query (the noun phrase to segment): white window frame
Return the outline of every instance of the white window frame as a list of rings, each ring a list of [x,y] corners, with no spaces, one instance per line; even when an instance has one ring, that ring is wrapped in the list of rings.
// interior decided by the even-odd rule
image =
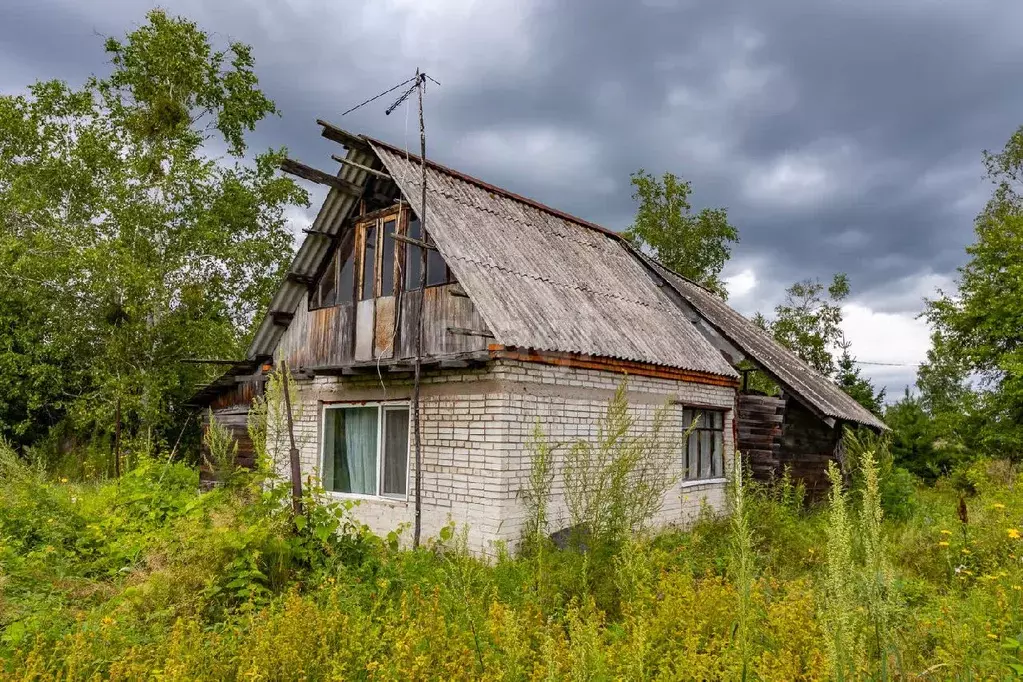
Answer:
[[[687,423],[683,417],[683,431],[689,430],[693,423],[697,421],[697,426],[686,436],[683,455],[683,466],[684,470],[681,482],[682,487],[721,482],[726,480],[725,470],[727,465],[726,454],[726,442],[725,435],[729,425],[729,419],[730,409],[723,407],[683,406],[683,415],[687,412],[692,413],[692,420]],[[721,448],[720,457],[721,471],[702,478],[698,473],[694,476],[690,474],[687,466],[690,460],[689,450],[691,439],[695,436],[698,444],[700,431],[708,431],[721,434]],[[720,430],[706,427],[700,428],[698,420],[702,420],[707,412],[721,413],[722,426]]]
[[[320,437],[320,472],[326,471],[326,421],[329,410],[363,408],[377,407],[377,470],[376,474],[377,494],[371,495],[330,490],[323,487],[329,495],[341,498],[396,502],[407,502],[410,483],[411,426],[412,426],[410,401],[356,401],[352,402],[338,402],[324,403],[321,412]],[[393,410],[396,408],[402,408],[409,412],[409,431],[407,441],[405,491],[405,495],[385,495],[381,493],[383,486],[384,434],[384,414],[389,409]]]

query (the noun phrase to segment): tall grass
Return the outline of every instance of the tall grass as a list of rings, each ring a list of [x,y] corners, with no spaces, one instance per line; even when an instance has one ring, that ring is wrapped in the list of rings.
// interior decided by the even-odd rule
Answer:
[[[907,519],[892,519],[880,510],[883,475],[871,473],[870,458],[857,457],[853,490],[842,489],[839,470],[828,504],[805,510],[792,503],[798,494],[752,484],[736,465],[731,472],[731,518],[706,518],[685,530],[628,534],[605,566],[581,551],[550,548],[544,563],[546,598],[537,598],[535,557],[502,555],[489,563],[467,553],[464,532],[451,529],[419,551],[403,551],[365,533],[342,509],[332,511],[309,499],[307,530],[297,536],[280,503],[254,479],[200,494],[196,472],[181,464],[145,459],[118,481],[68,482],[28,464],[0,445],[0,679],[138,679],[195,680],[286,679],[742,679],[1009,679],[1023,662],[1023,539],[1023,478],[1016,468],[978,463],[961,475],[975,482],[976,492],[968,498],[970,534],[956,533],[960,490],[947,481],[913,491],[916,511]],[[579,578],[600,568],[602,581]]]

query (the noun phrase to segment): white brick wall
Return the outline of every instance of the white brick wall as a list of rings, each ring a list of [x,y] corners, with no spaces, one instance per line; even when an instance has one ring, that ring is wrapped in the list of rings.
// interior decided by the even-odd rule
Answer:
[[[552,443],[566,443],[580,438],[595,439],[598,423],[623,375],[603,371],[558,367],[500,359],[481,369],[424,373],[421,389],[423,461],[422,506],[423,537],[435,536],[449,521],[468,526],[470,548],[490,553],[494,541],[503,540],[513,544],[520,538],[524,513],[520,495],[529,475],[531,457],[526,445],[538,418]],[[410,399],[411,380],[390,378],[385,371],[382,376],[319,377],[298,382],[302,412],[296,422],[304,475],[320,475],[320,427],[324,403]],[[628,385],[628,398],[637,429],[649,429],[655,411],[671,399],[734,410],[735,391],[729,388],[631,375]],[[655,522],[660,525],[687,523],[705,505],[716,512],[725,508],[724,485],[720,482],[679,484],[665,496],[663,508]],[[414,520],[414,451],[410,452],[409,501],[361,500],[354,514],[377,533],[384,534]],[[569,522],[563,495],[563,449],[557,458],[550,530],[556,530]],[[726,467],[730,467],[733,447],[732,412],[726,414],[725,443]],[[671,406],[668,422],[681,425],[681,406]]]

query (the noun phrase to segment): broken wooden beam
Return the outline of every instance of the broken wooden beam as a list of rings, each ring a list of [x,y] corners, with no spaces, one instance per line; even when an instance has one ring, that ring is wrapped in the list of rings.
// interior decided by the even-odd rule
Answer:
[[[338,143],[350,149],[371,153],[372,151],[368,142],[359,136],[355,135],[321,119],[317,119],[317,124],[323,127],[322,136]]]
[[[447,329],[448,333],[460,335],[473,336],[478,336],[488,338],[495,338],[492,332],[459,327],[448,327]]]
[[[363,192],[363,187],[321,170],[316,169],[290,158],[284,158],[280,164],[280,169],[285,172],[319,184],[323,184],[356,197],[361,196]]]
[[[353,161],[338,155],[332,155],[331,158],[338,162],[364,171],[382,179],[390,180],[393,178],[388,174]]]
[[[436,250],[436,246],[427,242],[396,233],[391,233],[389,236],[399,241],[417,246],[429,250]]]

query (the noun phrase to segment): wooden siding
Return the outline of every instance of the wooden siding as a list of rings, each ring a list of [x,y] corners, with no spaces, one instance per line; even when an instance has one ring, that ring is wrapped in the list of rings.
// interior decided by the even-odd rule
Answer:
[[[235,462],[237,466],[250,469],[255,467],[255,451],[248,430],[248,405],[241,407],[236,407],[218,410],[214,410],[213,415],[217,422],[227,430],[235,440],[238,446]],[[201,448],[203,460],[200,470],[200,481],[207,487],[216,483],[214,475],[206,463],[209,455],[204,439]],[[209,426],[209,411],[202,417],[202,427],[204,435]]]
[[[393,296],[327,307],[310,311],[306,302],[297,309],[288,329],[282,338],[275,357],[282,355],[293,369],[343,367],[376,359],[407,359],[415,356],[415,326],[421,291],[410,291]],[[453,333],[448,329],[469,329],[488,334],[488,328],[471,301],[461,293],[459,285],[450,284],[426,288],[424,307],[423,357],[430,358],[486,350],[489,337]]]

